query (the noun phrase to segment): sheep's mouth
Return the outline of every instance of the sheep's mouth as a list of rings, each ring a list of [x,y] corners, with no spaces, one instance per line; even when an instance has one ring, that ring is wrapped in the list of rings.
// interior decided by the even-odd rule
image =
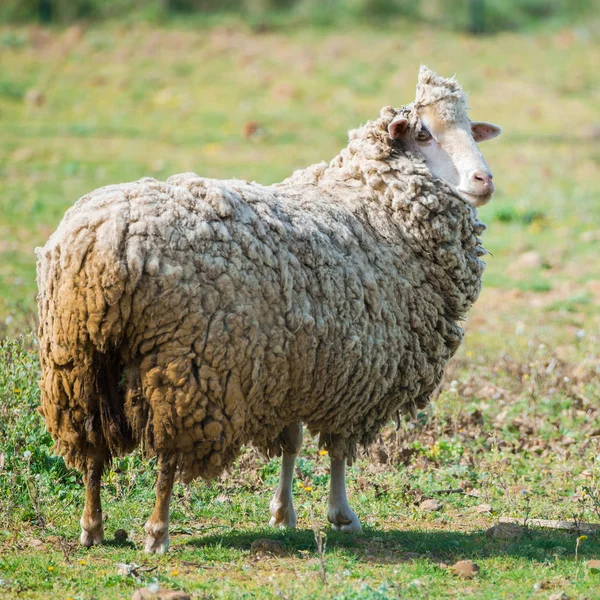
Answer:
[[[495,192],[490,192],[486,194],[479,195],[470,193],[460,189],[458,189],[459,194],[467,201],[475,207],[479,207],[484,205],[488,203],[491,199],[494,193]]]

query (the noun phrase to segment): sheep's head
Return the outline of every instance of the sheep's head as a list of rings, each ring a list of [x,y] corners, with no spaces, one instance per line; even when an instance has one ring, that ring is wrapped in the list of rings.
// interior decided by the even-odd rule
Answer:
[[[500,135],[501,130],[498,126],[485,122],[472,122],[467,115],[466,98],[458,83],[454,78],[448,79],[440,77],[423,65],[420,70],[415,102],[401,109],[388,126],[388,131],[391,138],[403,144],[408,150],[421,153],[432,174],[448,183],[465,199],[476,207],[488,203],[495,191],[491,173],[479,149],[477,144]]]

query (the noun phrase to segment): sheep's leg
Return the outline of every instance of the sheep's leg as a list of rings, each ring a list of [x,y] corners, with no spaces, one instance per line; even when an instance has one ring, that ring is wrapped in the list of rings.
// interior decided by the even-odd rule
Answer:
[[[293,423],[285,428],[282,433],[284,451],[283,455],[279,482],[270,505],[270,512],[272,516],[269,525],[296,528],[296,514],[293,506],[292,489],[296,457],[301,447],[303,439],[303,431],[301,423]]]
[[[87,458],[83,476],[86,487],[86,497],[84,509],[80,522],[82,530],[80,537],[80,541],[83,546],[88,547],[102,543],[104,539],[103,520],[100,494],[101,484],[101,478],[105,461],[105,455],[103,451],[91,457]]]
[[[169,508],[176,468],[176,461],[173,456],[166,454],[160,454],[158,458],[158,475],[156,483],[156,502],[152,513],[145,525],[145,530],[147,534],[145,545],[145,549],[146,553],[156,553],[161,554],[166,552],[169,547]]]
[[[331,473],[330,488],[328,506],[328,518],[334,529],[350,533],[360,533],[362,528],[356,514],[351,509],[348,502],[346,490],[346,472],[345,474],[346,463],[346,459],[331,459]]]

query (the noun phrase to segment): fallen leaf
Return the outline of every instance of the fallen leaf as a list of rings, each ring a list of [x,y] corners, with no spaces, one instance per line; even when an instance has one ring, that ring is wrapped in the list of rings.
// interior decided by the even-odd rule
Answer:
[[[248,121],[243,125],[242,130],[242,136],[246,139],[252,138],[257,135],[260,129],[260,124],[256,121]]]
[[[387,464],[389,460],[389,456],[388,453],[383,445],[379,444],[372,448],[371,453],[372,458],[380,464]]]
[[[478,514],[490,513],[492,512],[492,508],[490,504],[486,504],[484,503],[475,507],[474,511]]]

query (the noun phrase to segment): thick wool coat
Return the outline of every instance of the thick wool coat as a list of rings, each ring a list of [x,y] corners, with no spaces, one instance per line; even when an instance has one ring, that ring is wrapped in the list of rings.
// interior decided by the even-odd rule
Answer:
[[[353,459],[358,444],[368,444],[389,419],[426,404],[464,335],[459,323],[479,294],[483,263],[479,235],[484,229],[473,208],[432,175],[422,161],[388,138],[387,127],[398,111],[386,106],[378,119],[350,133],[349,145],[328,165],[322,163],[298,172],[278,185],[264,186],[239,180],[217,181],[190,174],[173,175],[165,182],[149,179],[101,188],[78,200],[38,255],[42,412],[58,449],[70,465],[82,468],[91,448],[107,447],[107,457],[124,454],[140,444],[147,452],[176,454],[182,480],[214,477],[233,462],[243,444],[252,443],[271,455],[282,451],[281,429],[292,422],[304,422],[333,456]]]

